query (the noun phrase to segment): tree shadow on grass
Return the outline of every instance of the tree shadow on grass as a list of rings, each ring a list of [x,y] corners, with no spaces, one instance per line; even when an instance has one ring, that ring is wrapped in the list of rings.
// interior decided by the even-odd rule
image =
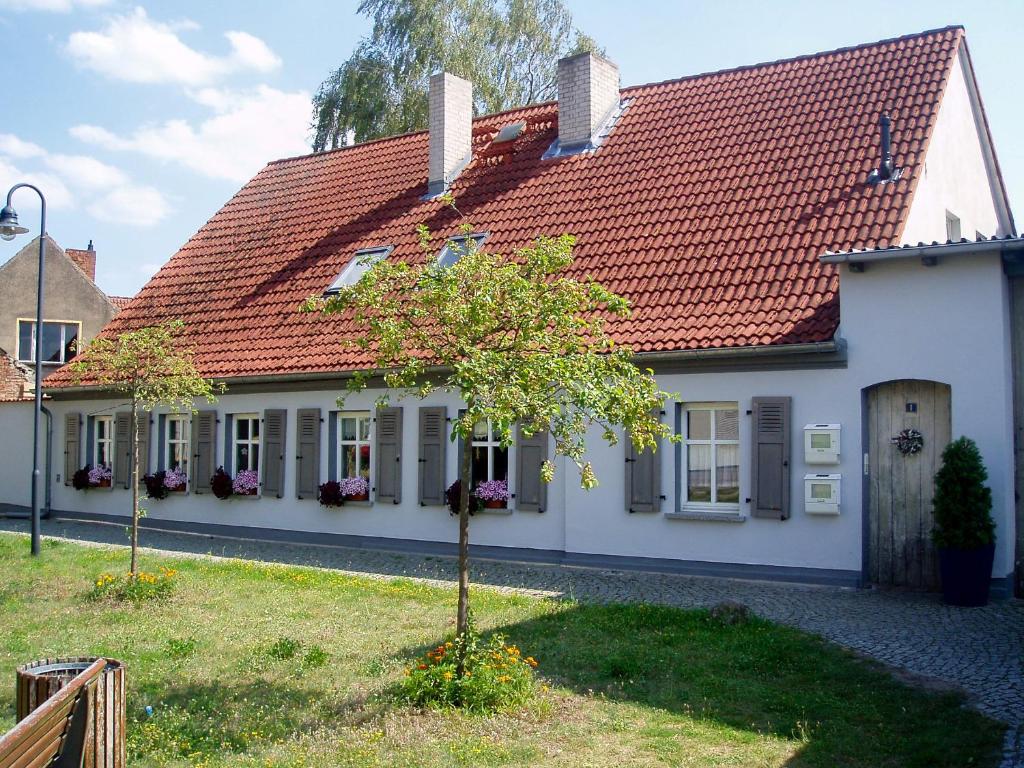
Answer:
[[[735,731],[736,740],[752,733],[793,742],[794,754],[785,764],[792,768],[850,766],[879,767],[961,768],[968,765],[996,765],[1002,727],[977,713],[963,708],[960,696],[914,689],[895,680],[884,668],[815,637],[758,619],[730,626],[712,620],[707,611],[687,611],[663,606],[606,604],[565,606],[535,619],[494,628],[541,662],[540,672],[553,683],[581,694],[647,707],[675,717],[661,730],[670,740],[685,733],[687,723],[709,723]],[[407,648],[408,656],[420,655],[427,647]],[[679,750],[693,748],[679,740]]]
[[[241,755],[272,744],[284,742],[327,723],[358,722],[364,703],[363,698],[334,695],[330,691],[304,685],[298,680],[267,679],[241,680],[222,677],[206,682],[147,686],[132,692],[127,713],[130,757],[158,764],[181,761],[191,764],[199,759]]]

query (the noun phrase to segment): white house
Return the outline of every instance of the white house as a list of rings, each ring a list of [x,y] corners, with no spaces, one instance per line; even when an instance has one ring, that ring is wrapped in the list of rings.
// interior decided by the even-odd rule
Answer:
[[[632,300],[634,315],[611,329],[677,398],[665,403],[663,417],[684,439],[651,455],[592,439],[590,453],[601,486],[584,492],[572,467],[560,461],[550,487],[538,481],[546,440],[496,445],[483,428],[474,462],[476,479],[508,479],[509,508],[477,515],[471,528],[476,555],[841,584],[935,585],[930,502],[937,457],[950,438],[965,434],[978,441],[989,471],[998,529],[994,587],[1010,590],[1016,554],[1011,279],[1018,244],[962,29],[948,28],[853,48],[620,90],[615,64],[588,53],[559,63],[559,101],[472,119],[471,83],[444,74],[431,81],[430,130],[270,164],[232,198],[161,270],[105,331],[110,334],[171,318],[183,318],[201,370],[229,387],[214,408],[199,403],[195,416],[153,413],[142,448],[150,472],[180,464],[189,476],[188,491],[148,503],[148,524],[179,529],[427,551],[451,551],[458,532],[442,498],[456,474],[457,449],[445,424],[461,407],[457,394],[393,402],[391,410],[375,411],[373,390],[336,402],[349,373],[367,362],[341,344],[347,320],[299,314],[301,300],[359,275],[353,260],[372,248],[382,258],[421,260],[414,227],[422,221],[443,240],[458,232],[459,218],[435,196],[448,189],[487,247],[506,252],[541,234],[573,233],[579,239],[574,273],[591,276]],[[129,512],[125,404],[58,371],[46,384],[57,426],[50,484],[56,514],[119,521]],[[318,484],[347,476],[367,477],[371,498],[335,509],[317,503]],[[261,479],[258,495],[221,500],[211,493],[211,476],[219,465],[230,475],[252,468]],[[68,484],[75,469],[101,461],[113,464],[113,488],[77,491]],[[919,430],[921,451],[905,455],[891,439],[906,428]],[[1,464],[25,453],[25,445],[7,439]],[[962,240],[970,242],[931,248],[899,249],[899,245]]]

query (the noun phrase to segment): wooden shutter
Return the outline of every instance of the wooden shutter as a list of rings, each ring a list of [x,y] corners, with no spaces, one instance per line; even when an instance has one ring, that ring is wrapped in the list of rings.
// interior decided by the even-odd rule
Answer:
[[[419,407],[419,418],[418,500],[421,505],[440,506],[445,505],[446,449],[446,406],[438,407]]]
[[[167,431],[167,414],[159,414],[157,417],[157,449],[156,460],[154,464],[156,472],[167,470],[165,463],[166,459]]]
[[[328,424],[329,439],[328,448],[328,464],[327,479],[330,481],[339,481],[339,437],[338,433],[339,425],[339,417],[340,411],[329,411]]]
[[[115,414],[113,449],[114,453],[114,460],[113,475],[111,485],[121,484],[126,489],[130,487],[131,477],[132,452],[131,439],[131,412],[119,412]]]
[[[298,499],[317,498],[320,473],[320,450],[321,420],[319,408],[307,408],[297,410],[296,439],[297,454],[296,459],[296,495]]]
[[[625,504],[628,513],[655,512],[661,511],[661,453],[648,449],[638,452],[627,432],[624,440],[626,444],[625,473]],[[660,449],[660,440],[657,445]]]
[[[71,487],[74,473],[80,468],[81,418],[78,412],[65,414],[64,445],[64,485]]]
[[[792,397],[756,397],[752,400],[753,420],[752,475],[752,516],[782,520],[789,518],[790,476],[790,418]]]
[[[262,493],[280,498],[283,496],[285,473],[285,460],[287,411],[283,409],[268,409],[264,411],[262,439],[262,458],[263,464]]]
[[[546,508],[547,484],[541,478],[541,468],[548,455],[548,433],[545,429],[527,437],[520,423],[516,432],[516,508],[523,511],[545,512]]]
[[[144,411],[138,415],[138,442],[139,464],[139,481],[142,485],[144,477],[149,471],[150,429],[150,423],[151,413]],[[129,475],[131,471],[129,458]]]
[[[399,505],[401,498],[402,407],[397,407],[377,408],[376,417],[376,501],[388,501]]]
[[[211,480],[216,468],[215,456],[216,426],[216,411],[197,411],[192,417],[192,448],[193,452],[192,477],[192,488],[195,493],[211,492]]]

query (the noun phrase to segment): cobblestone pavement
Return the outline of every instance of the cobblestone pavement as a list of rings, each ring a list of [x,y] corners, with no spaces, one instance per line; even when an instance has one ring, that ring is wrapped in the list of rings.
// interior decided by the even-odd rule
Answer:
[[[812,632],[899,669],[964,689],[971,703],[981,711],[1009,724],[1002,768],[1024,768],[1024,653],[1024,601],[1001,601],[982,608],[962,609],[943,605],[935,595],[808,586],[664,574],[475,560],[473,568],[473,583],[535,595],[591,601],[652,602],[684,607],[710,606],[727,599],[742,602],[765,618]],[[142,537],[146,547],[179,553],[221,556],[324,567],[380,577],[409,577],[450,584],[456,577],[456,562],[449,557],[400,554],[360,549],[220,538],[146,529]],[[58,520],[43,522],[44,535],[105,544],[125,544],[123,526]],[[0,530],[26,531],[26,520],[0,519]]]

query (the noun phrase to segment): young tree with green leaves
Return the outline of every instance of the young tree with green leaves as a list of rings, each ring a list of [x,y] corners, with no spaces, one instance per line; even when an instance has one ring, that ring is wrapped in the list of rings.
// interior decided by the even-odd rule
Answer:
[[[652,372],[636,367],[630,349],[612,341],[605,323],[629,315],[628,302],[591,280],[569,277],[574,237],[540,237],[530,246],[505,257],[476,246],[471,239],[448,245],[461,249],[461,257],[448,267],[439,263],[428,229],[421,225],[419,233],[427,261],[415,264],[385,260],[373,265],[355,284],[344,287],[334,296],[309,298],[305,310],[347,314],[361,330],[347,342],[373,359],[372,366],[352,378],[349,391],[363,390],[373,376],[380,376],[391,391],[423,398],[438,390],[460,393],[466,409],[453,423],[451,438],[463,442],[460,468],[458,634],[466,633],[469,613],[469,522],[473,425],[490,420],[503,446],[510,446],[517,421],[528,436],[546,430],[553,437],[556,454],[568,457],[579,469],[582,487],[589,489],[598,485],[594,470],[585,457],[587,431],[596,425],[609,444],[617,443],[620,427],[639,449],[655,449],[658,438],[669,437],[669,431],[656,415],[668,394],[660,390]],[[550,483],[555,467],[549,460],[542,469],[543,480]]]
[[[314,151],[341,147],[351,134],[357,142],[426,128],[429,75],[444,70],[472,81],[476,108],[480,113],[496,112],[555,97],[557,59],[575,53],[600,50],[594,41],[574,27],[572,17],[561,0],[450,0],[362,0],[357,10],[373,20],[372,32],[359,43],[350,58],[323,82],[313,100]]]
[[[137,574],[137,556],[140,509],[139,503],[140,459],[138,449],[138,419],[142,411],[147,412],[158,406],[170,407],[176,411],[187,410],[192,412],[194,400],[203,398],[212,403],[223,386],[201,376],[194,363],[191,351],[182,344],[180,337],[184,324],[179,319],[159,325],[126,332],[114,338],[98,337],[92,341],[81,356],[71,363],[70,368],[76,381],[97,384],[126,397],[131,407],[132,462],[131,467],[132,510],[130,575],[134,578]]]

